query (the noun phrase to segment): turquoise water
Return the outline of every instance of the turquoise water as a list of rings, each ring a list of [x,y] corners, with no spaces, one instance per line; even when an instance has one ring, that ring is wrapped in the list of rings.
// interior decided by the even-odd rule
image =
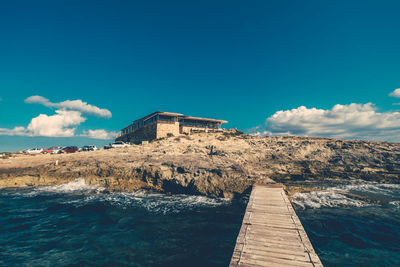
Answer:
[[[105,193],[101,189],[87,186],[82,179],[65,185],[47,187],[11,189],[0,189],[0,266],[219,266],[228,266],[245,209],[246,203],[239,201],[231,201],[224,199],[214,199],[201,196],[175,195],[167,195],[141,192],[129,193]],[[294,201],[297,212],[317,252],[325,266],[400,266],[400,185],[379,185],[371,183],[356,182],[352,184],[327,188],[319,192],[296,194]]]

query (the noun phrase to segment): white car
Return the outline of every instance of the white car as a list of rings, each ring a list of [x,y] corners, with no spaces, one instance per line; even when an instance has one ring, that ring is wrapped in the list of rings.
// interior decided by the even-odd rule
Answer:
[[[89,151],[95,151],[99,149],[94,145],[89,145],[88,147]]]
[[[111,144],[112,149],[113,148],[129,147],[130,145],[121,141],[117,141]]]
[[[42,153],[43,149],[41,148],[31,148],[33,149],[28,149],[24,150],[24,153],[29,154],[38,154]]]
[[[49,153],[52,154],[60,154],[62,149],[60,146],[59,148],[55,149],[54,149]]]

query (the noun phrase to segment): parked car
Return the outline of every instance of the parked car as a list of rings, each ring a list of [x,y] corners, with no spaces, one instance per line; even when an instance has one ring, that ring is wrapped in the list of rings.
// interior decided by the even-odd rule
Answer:
[[[103,148],[106,150],[107,149],[111,149],[112,148],[111,144],[107,144],[109,145],[105,145]]]
[[[42,152],[43,154],[52,153],[53,150],[59,150],[62,148],[57,146],[53,146],[51,147],[50,147],[46,149],[45,148]]]
[[[96,146],[92,145],[90,145],[82,147],[80,151],[94,151],[98,149]]]
[[[111,147],[114,148],[129,147],[130,145],[126,143],[125,143],[122,141],[117,141],[113,143],[112,142]]]
[[[91,151],[95,151],[99,149],[94,145],[89,145],[90,152]]]
[[[41,148],[31,148],[33,149],[28,149],[24,150],[24,153],[29,154],[39,154],[44,150]]]
[[[58,149],[55,149],[51,151],[51,154],[60,154],[62,150],[61,146],[60,148],[59,146]]]
[[[74,153],[78,151],[78,147],[76,146],[70,146],[63,148],[61,151],[61,153]]]

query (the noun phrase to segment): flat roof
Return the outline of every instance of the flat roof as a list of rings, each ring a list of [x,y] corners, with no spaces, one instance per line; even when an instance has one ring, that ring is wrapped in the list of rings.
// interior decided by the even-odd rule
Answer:
[[[181,117],[184,119],[197,120],[207,121],[212,122],[227,123],[228,121],[216,119],[205,118],[199,117],[185,116]]]
[[[182,116],[184,115],[179,113],[165,112],[161,111],[158,111],[154,112],[146,116],[139,119],[132,121],[135,122],[142,120],[145,120],[154,116],[158,114],[158,115],[173,116]]]

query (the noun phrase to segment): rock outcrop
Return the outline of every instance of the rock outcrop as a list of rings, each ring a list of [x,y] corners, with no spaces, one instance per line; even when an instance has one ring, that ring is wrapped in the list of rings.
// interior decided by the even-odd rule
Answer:
[[[188,136],[172,137],[142,145],[125,148],[57,155],[39,155],[35,156],[21,155],[0,160],[0,188],[12,187],[50,185],[65,183],[82,176],[88,184],[101,186],[110,191],[131,191],[139,189],[149,189],[163,192],[197,194],[224,197],[239,197],[248,192],[254,182],[263,183],[279,182],[289,186],[289,191],[297,191],[296,186],[314,188],[323,183],[337,183],[352,179],[367,180],[388,183],[400,183],[400,144],[394,143],[299,137],[259,137],[244,135],[218,134],[195,134]]]

